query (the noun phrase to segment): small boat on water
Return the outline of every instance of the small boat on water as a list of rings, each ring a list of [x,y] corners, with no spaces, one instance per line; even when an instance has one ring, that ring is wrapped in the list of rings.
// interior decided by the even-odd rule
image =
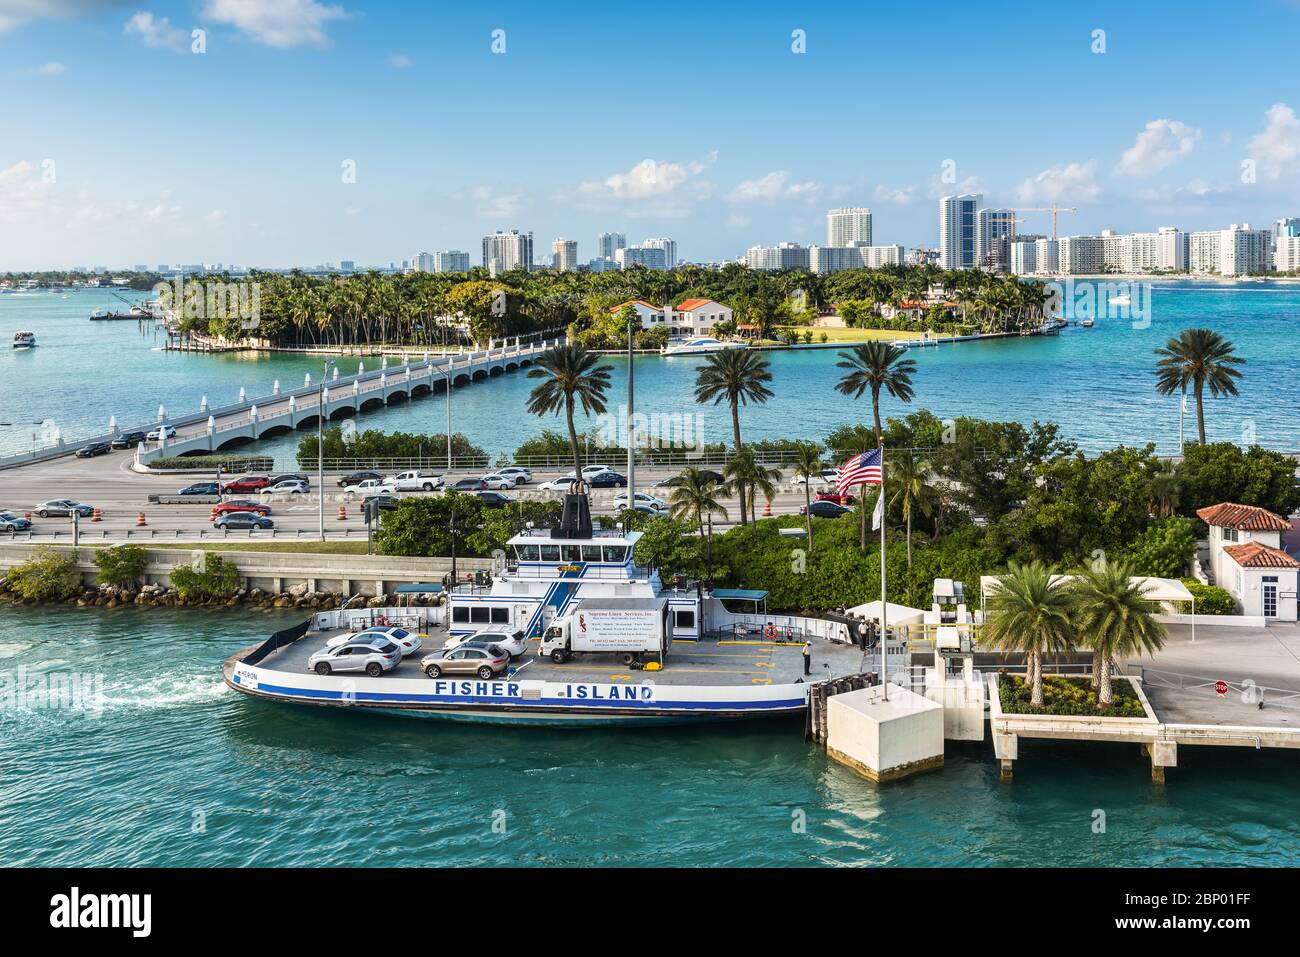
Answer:
[[[1119,295],[1110,297],[1108,300],[1109,305],[1128,306],[1132,304],[1131,296],[1127,294],[1121,294]]]
[[[20,331],[15,333],[13,341],[13,349],[29,349],[36,347],[36,338],[33,332],[27,331]]]
[[[729,350],[745,348],[745,344],[737,342],[724,342],[714,337],[693,337],[685,340],[667,343],[660,352],[666,356],[707,354]]]
[[[1095,320],[1091,318],[1085,318],[1079,324],[1084,328],[1092,328],[1095,324]]]

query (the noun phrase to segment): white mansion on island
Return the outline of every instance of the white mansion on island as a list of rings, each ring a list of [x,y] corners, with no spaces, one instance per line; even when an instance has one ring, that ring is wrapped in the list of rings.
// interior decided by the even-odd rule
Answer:
[[[1262,508],[1231,503],[1224,503],[1198,510],[1197,514],[1209,527],[1210,564],[1216,584],[1225,589],[1235,598],[1242,614],[1286,621],[1297,621],[1297,589],[1300,576],[1300,561],[1282,549],[1282,535],[1290,529],[1290,523],[1284,518]]]
[[[643,329],[665,328],[670,336],[692,337],[709,334],[716,323],[733,319],[733,310],[727,306],[710,299],[693,298],[685,300],[676,307],[670,306],[660,307],[643,300],[630,300],[609,308],[610,314],[618,314],[629,305],[636,313]]]

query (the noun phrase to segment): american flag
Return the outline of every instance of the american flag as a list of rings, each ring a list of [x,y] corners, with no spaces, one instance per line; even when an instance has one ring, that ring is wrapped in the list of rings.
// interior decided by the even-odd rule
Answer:
[[[853,486],[861,484],[878,485],[882,483],[882,450],[878,448],[863,454],[852,456],[838,471],[837,493],[842,495]]]

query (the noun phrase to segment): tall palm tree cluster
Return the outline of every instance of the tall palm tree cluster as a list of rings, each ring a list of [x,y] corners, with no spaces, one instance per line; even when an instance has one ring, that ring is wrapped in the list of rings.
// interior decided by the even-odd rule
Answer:
[[[1163,646],[1167,632],[1156,619],[1142,579],[1135,577],[1129,562],[1100,562],[1067,575],[1057,575],[1054,568],[1040,562],[1012,563],[988,596],[982,645],[1024,655],[1032,705],[1040,707],[1044,704],[1043,659],[1083,648],[1092,650],[1092,686],[1098,693],[1098,704],[1104,708],[1113,703],[1113,673],[1116,662],[1144,653],[1153,654]]]

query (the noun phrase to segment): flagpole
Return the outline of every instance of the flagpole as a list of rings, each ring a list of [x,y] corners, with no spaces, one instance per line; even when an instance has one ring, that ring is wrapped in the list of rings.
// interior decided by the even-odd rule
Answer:
[[[887,619],[886,566],[885,533],[886,522],[884,517],[885,473],[884,450],[883,443],[880,447],[880,459],[881,477],[879,493],[881,506],[880,539],[881,633],[882,678],[883,690],[883,700],[888,701]]]
[[[1185,390],[1181,394],[1180,401],[1179,438],[1179,451],[1180,455],[1184,455],[1184,419],[1186,408],[1186,395]]]

